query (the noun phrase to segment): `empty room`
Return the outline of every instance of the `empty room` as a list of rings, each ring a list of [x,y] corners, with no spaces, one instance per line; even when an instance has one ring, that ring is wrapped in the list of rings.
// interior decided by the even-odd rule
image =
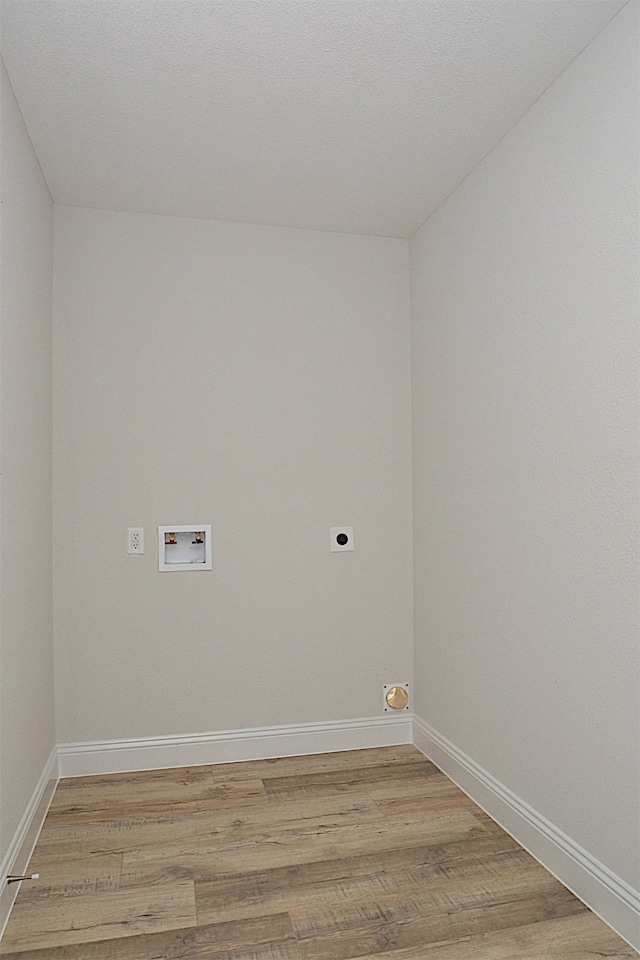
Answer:
[[[638,956],[640,943],[640,0],[0,0],[2,56],[0,402],[0,956],[13,960],[566,960]]]

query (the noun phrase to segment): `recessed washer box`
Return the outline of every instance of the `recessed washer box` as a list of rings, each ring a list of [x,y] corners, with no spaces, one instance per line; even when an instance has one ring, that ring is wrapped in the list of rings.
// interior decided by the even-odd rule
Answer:
[[[164,525],[158,527],[159,561],[159,571],[164,572],[185,572],[212,569],[212,548],[211,525],[203,524]]]

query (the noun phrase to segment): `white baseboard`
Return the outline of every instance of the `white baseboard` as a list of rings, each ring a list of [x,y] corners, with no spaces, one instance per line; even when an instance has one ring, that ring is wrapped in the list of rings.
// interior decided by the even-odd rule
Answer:
[[[21,875],[25,872],[46,816],[58,782],[58,766],[57,749],[54,747],[5,856],[0,865],[0,938],[3,933],[16,896],[20,887],[18,883],[9,885],[6,881],[7,876],[11,874]]]
[[[411,743],[413,730],[411,716],[406,714],[401,717],[381,717],[224,731],[189,735],[60,744],[58,750],[60,777],[69,777],[218,763],[234,762]]]
[[[418,717],[414,717],[413,743],[436,765],[542,864],[633,947],[640,952],[640,892],[634,889],[511,791],[439,733]]]

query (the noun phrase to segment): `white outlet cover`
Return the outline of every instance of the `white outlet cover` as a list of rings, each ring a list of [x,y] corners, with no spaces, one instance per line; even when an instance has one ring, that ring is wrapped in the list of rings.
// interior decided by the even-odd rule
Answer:
[[[330,527],[330,548],[331,552],[345,552],[354,550],[354,542],[353,527],[341,526],[339,527]],[[345,542],[340,542],[346,539]]]
[[[135,528],[127,528],[127,553],[130,555],[144,555],[144,529],[140,527]]]

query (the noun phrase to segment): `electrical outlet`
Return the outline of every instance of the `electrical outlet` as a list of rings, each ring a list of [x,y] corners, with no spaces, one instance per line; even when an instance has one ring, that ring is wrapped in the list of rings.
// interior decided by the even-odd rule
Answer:
[[[330,552],[354,551],[354,542],[353,527],[348,527],[334,527],[330,528]]]
[[[140,555],[144,554],[144,532],[143,528],[127,528],[127,553],[130,555]]]

